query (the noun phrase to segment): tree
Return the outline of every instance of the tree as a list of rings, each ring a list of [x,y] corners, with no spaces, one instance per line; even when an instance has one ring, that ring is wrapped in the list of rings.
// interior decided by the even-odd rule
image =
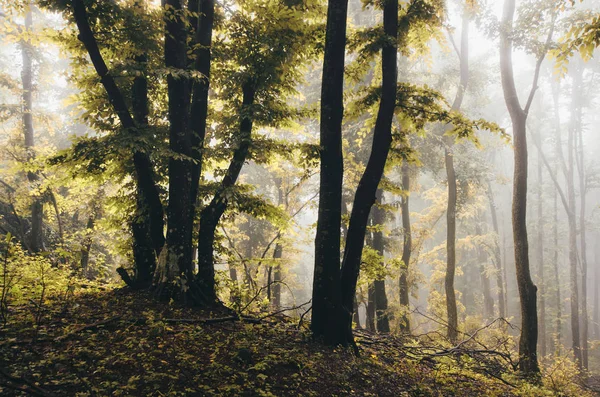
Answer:
[[[539,372],[537,357],[538,324],[537,317],[537,287],[533,284],[530,271],[528,241],[526,222],[527,185],[528,154],[527,149],[526,124],[527,118],[537,87],[541,65],[549,48],[552,38],[556,16],[556,12],[552,10],[552,19],[545,43],[537,57],[533,83],[524,109],[520,105],[514,78],[512,61],[513,35],[513,22],[515,11],[515,0],[505,0],[503,11],[500,39],[500,63],[503,91],[506,104],[512,121],[514,145],[514,170],[512,216],[515,262],[521,306],[522,327],[519,343],[519,352],[520,356],[519,367],[523,372],[533,374]]]
[[[456,173],[454,167],[454,155],[452,149],[452,137],[445,137],[444,157],[447,177],[448,189],[447,224],[447,266],[445,280],[446,303],[448,323],[447,336],[453,342],[455,342],[458,334],[458,319],[456,299],[454,287],[454,281],[456,269],[456,220],[457,186]],[[461,107],[467,87],[469,76],[469,37],[468,33],[469,29],[469,19],[467,7],[465,6],[462,25],[460,51],[457,50],[460,61],[460,81],[456,95],[452,106],[452,110],[458,111]],[[444,129],[445,133],[450,127]]]

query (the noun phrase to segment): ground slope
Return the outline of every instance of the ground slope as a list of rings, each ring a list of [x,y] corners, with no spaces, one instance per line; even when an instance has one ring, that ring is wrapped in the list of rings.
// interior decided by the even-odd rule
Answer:
[[[156,302],[148,294],[119,289],[103,291],[94,290],[74,295],[67,300],[48,300],[40,310],[33,301],[30,306],[13,307],[6,326],[0,329],[0,395],[77,396],[178,396],[182,395],[205,396],[452,396],[575,395],[582,397],[589,393],[555,375],[547,388],[530,386],[485,356],[460,355],[447,349],[426,353],[412,341],[361,332],[358,337],[360,356],[356,357],[351,350],[325,348],[312,341],[304,325],[280,315],[232,319],[229,314],[205,312]]]

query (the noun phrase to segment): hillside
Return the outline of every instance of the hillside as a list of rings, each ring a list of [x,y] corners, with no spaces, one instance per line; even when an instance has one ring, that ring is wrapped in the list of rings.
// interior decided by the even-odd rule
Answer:
[[[37,313],[34,304],[12,308],[6,327],[0,333],[0,395],[73,396],[178,396],[185,395],[208,396],[480,396],[593,395],[572,383],[572,375],[564,369],[548,371],[541,380],[544,386],[534,387],[520,380],[492,354],[468,349],[469,341],[454,349],[432,349],[410,340],[361,332],[356,333],[360,355],[356,357],[350,349],[328,349],[312,341],[305,325],[283,315],[260,314],[236,320],[229,314],[208,312],[159,303],[146,294],[131,292],[125,289],[106,290],[90,287],[66,300],[48,298],[44,306],[36,328],[32,313]]]

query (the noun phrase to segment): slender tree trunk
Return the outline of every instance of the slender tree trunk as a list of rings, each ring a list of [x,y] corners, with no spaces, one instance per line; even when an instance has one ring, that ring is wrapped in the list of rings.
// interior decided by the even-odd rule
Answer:
[[[491,292],[490,283],[485,267],[486,263],[487,256],[485,251],[481,245],[477,248],[480,276],[480,280],[482,284],[483,304],[483,319],[491,319],[494,315],[494,303]],[[476,235],[481,236],[483,235],[480,224],[476,224]]]
[[[398,34],[398,0],[389,0],[384,3],[383,12],[384,32],[389,39],[382,47],[382,92],[373,135],[373,141],[370,155],[364,172],[358,184],[352,209],[344,253],[341,276],[342,300],[342,325],[345,329],[348,341],[354,344],[352,332],[352,317],[353,301],[359,274],[367,224],[371,208],[376,199],[376,193],[383,174],[392,140],[391,128],[396,102],[397,74],[397,50],[396,45]]]
[[[194,81],[192,87],[192,99],[190,111],[191,153],[195,161],[191,167],[191,181],[190,196],[192,208],[190,215],[190,232],[194,229],[195,209],[198,193],[199,180],[202,172],[203,156],[203,149],[207,126],[208,104],[208,99],[210,80],[212,35],[214,19],[214,0],[194,0],[197,4],[198,17],[193,19],[195,23],[195,36],[192,43],[196,44],[194,66],[195,70],[203,76],[199,81]],[[190,245],[192,245],[192,233],[190,233]]]
[[[283,246],[278,242],[275,247],[273,254],[273,258],[276,262],[274,266],[273,289],[273,304],[276,309],[279,309],[281,306],[281,283],[282,279],[281,270],[281,266],[280,262],[282,257],[283,251]]]
[[[388,303],[385,282],[385,277],[380,277],[381,279],[374,280],[375,298],[375,305],[377,329],[378,332],[387,333],[390,331],[388,310]],[[376,206],[375,205],[372,209],[373,226],[379,228],[373,232],[373,247],[379,254],[383,261],[384,253],[384,243],[383,230],[381,230],[385,222],[385,210]],[[378,203],[383,205],[383,191],[378,188],[376,195]]]
[[[409,167],[407,162],[403,161],[401,168],[402,178],[402,183],[403,195],[401,201],[401,210],[403,234],[402,268],[399,279],[399,290],[401,310],[400,329],[402,333],[410,334],[410,316],[408,274],[412,248],[412,239],[410,215],[409,203],[410,193],[410,180]]]
[[[448,324],[447,335],[451,342],[455,342],[458,334],[458,318],[457,307],[454,283],[456,268],[456,215],[457,193],[457,182],[454,164],[453,141],[451,137],[446,137],[444,150],[448,189],[447,220],[447,263],[445,279],[445,285],[447,316]],[[466,10],[462,19],[461,46],[459,55],[460,65],[460,79],[459,86],[452,107],[453,111],[461,108],[468,82],[469,76],[469,42],[469,20]],[[449,125],[445,130],[451,128]]]
[[[600,296],[599,292],[600,284],[600,265],[598,252],[599,250],[599,245],[595,243],[594,258],[594,293],[593,316],[594,335],[596,340],[600,340]]]
[[[500,244],[499,239],[500,239],[498,221],[496,207],[491,183],[488,179],[487,193],[489,202],[493,230],[495,234],[494,249],[494,262],[496,269],[496,286],[498,290],[498,313],[500,318],[506,318],[504,277],[503,270],[503,266],[500,248]]]
[[[373,283],[368,283],[368,298],[366,312],[366,329],[372,332],[376,332],[376,324],[375,320],[376,314],[375,306],[376,294],[375,287]]]
[[[247,81],[242,88],[243,97],[240,112],[240,121],[238,141],[238,145],[234,152],[233,157],[217,191],[210,203],[201,211],[200,220],[198,251],[198,271],[197,278],[200,288],[201,299],[211,306],[218,302],[216,291],[214,265],[214,245],[216,229],[220,220],[228,205],[228,194],[235,185],[248,155],[252,139],[253,108],[256,88],[253,81]]]
[[[354,326],[358,329],[362,329],[359,312],[359,304],[357,298],[355,294],[354,307],[354,311],[353,318]]]
[[[552,27],[548,34],[544,51],[537,61],[534,76],[533,84],[524,109],[520,105],[513,74],[512,55],[512,46],[513,22],[515,10],[515,0],[505,0],[502,19],[500,49],[500,63],[502,84],[506,105],[511,117],[514,140],[514,169],[512,215],[514,250],[517,283],[520,297],[522,322],[519,344],[519,367],[521,371],[527,374],[539,373],[537,357],[538,323],[537,314],[537,288],[532,281],[530,271],[528,238],[526,224],[527,188],[528,155],[527,146],[526,124],[528,113],[536,91],[542,62],[549,47],[553,33],[555,16],[553,16]]]
[[[32,57],[33,47],[30,41],[26,40],[22,40],[20,44],[23,64],[21,73],[22,87],[22,118],[24,133],[24,146],[27,153],[27,160],[30,161],[35,157],[34,144],[34,133],[32,109],[33,99],[33,74]],[[43,232],[43,209],[42,198],[35,194],[31,207],[31,225],[29,246],[32,252],[39,252],[44,249]],[[31,11],[32,3],[27,6],[29,8],[25,16],[25,31],[29,33],[32,28],[32,13]],[[39,175],[35,172],[30,171],[26,173],[30,184],[35,188],[39,180]]]
[[[574,78],[573,87],[575,97],[572,109],[574,119],[574,146],[577,147],[576,161],[579,179],[580,207],[580,248],[581,270],[581,314],[582,328],[581,333],[582,355],[582,363],[584,369],[588,370],[588,352],[589,324],[587,302],[588,267],[587,258],[586,225],[586,197],[587,191],[585,173],[585,163],[583,143],[582,113],[583,111],[582,96],[583,86],[583,76],[584,68],[580,65]]]
[[[539,342],[540,354],[543,358],[546,354],[546,316],[545,293],[544,264],[544,241],[543,234],[544,230],[543,209],[543,199],[542,195],[543,189],[543,183],[542,162],[541,158],[538,158],[537,171],[538,180],[537,201],[537,208],[538,226],[537,235],[538,265],[538,274],[540,289],[540,329]]]
[[[78,38],[84,45],[111,103],[118,117],[122,127],[132,134],[139,134],[136,123],[129,112],[123,96],[114,79],[110,74],[105,62],[98,48],[98,44],[90,27],[85,6],[83,0],[72,0],[73,13],[79,32]],[[148,154],[142,151],[136,151],[133,156],[133,161],[138,191],[138,195],[144,203],[143,207],[147,209],[150,226],[150,235],[155,254],[159,255],[163,247],[165,239],[164,234],[164,213],[158,189],[154,181],[154,171]]]
[[[319,205],[315,245],[315,261],[313,285],[311,330],[316,338],[322,338],[325,343],[330,345],[347,344],[345,330],[339,327],[341,307],[340,266],[340,237],[343,167],[342,138],[344,63],[346,42],[346,25],[348,0],[328,0],[328,6],[321,95],[320,140],[320,176]]]
[[[553,197],[553,212],[554,216],[553,223],[553,255],[554,277],[554,281],[556,288],[556,306],[557,310],[556,317],[556,328],[555,353],[558,357],[560,355],[562,334],[562,305],[560,281],[559,271],[558,256],[558,197],[557,190],[555,190]],[[558,168],[557,166],[554,173],[558,174]]]

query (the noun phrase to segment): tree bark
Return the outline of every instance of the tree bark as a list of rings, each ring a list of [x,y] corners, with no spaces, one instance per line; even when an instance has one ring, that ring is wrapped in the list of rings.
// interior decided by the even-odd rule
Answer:
[[[315,262],[313,284],[311,331],[316,338],[322,338],[325,343],[332,345],[348,343],[344,330],[339,328],[341,306],[340,285],[340,237],[343,165],[342,142],[343,96],[344,67],[346,40],[346,25],[348,0],[329,0],[328,5],[321,94],[320,141],[320,181],[318,219],[315,241]]]
[[[491,293],[490,285],[490,281],[486,273],[485,264],[487,257],[486,252],[480,244],[477,249],[480,275],[480,280],[482,284],[483,304],[483,319],[491,319],[494,314],[494,302]],[[481,236],[483,235],[481,227],[478,223],[476,226],[476,235]]]
[[[580,248],[581,270],[581,314],[582,328],[581,332],[582,356],[583,369],[588,369],[588,350],[589,328],[587,300],[588,267],[587,258],[586,223],[586,197],[587,191],[585,169],[585,161],[583,145],[583,130],[582,119],[583,115],[582,92],[584,88],[583,81],[583,77],[584,67],[580,65],[573,80],[574,102],[572,109],[574,119],[574,144],[577,148],[576,158],[579,180],[580,206]]]
[[[412,239],[410,215],[409,201],[410,195],[410,181],[409,166],[406,160],[404,160],[401,167],[403,195],[401,199],[401,211],[403,234],[403,248],[401,260],[402,265],[399,281],[399,290],[401,310],[400,329],[402,333],[410,334],[410,318],[408,274],[410,263],[412,247]]]
[[[360,180],[356,191],[349,224],[341,272],[342,321],[349,343],[354,343],[352,332],[352,320],[353,300],[355,295],[366,231],[370,210],[376,199],[376,191],[383,175],[388,154],[392,141],[391,126],[396,104],[397,70],[398,4],[398,0],[387,0],[383,6],[384,33],[390,38],[382,48],[382,76],[381,97],[373,135],[373,141],[371,151],[365,170]]]
[[[390,332],[388,309],[388,303],[384,277],[380,277],[374,281],[375,297],[375,309],[377,329],[378,332],[386,333]],[[372,245],[381,257],[383,262],[384,252],[384,240],[382,228],[385,222],[385,213],[384,209],[374,206],[372,209],[373,226],[375,226],[379,229],[373,232],[373,240]],[[378,188],[376,195],[378,203],[383,205],[383,191]]]
[[[540,353],[543,358],[546,354],[546,323],[545,287],[544,270],[544,242],[543,233],[544,229],[543,210],[543,196],[542,198],[543,184],[542,161],[539,157],[538,159],[537,170],[538,181],[537,198],[537,207],[538,227],[537,234],[538,268],[538,274],[540,289],[540,331],[539,342]]]
[[[491,182],[488,180],[487,192],[490,209],[493,230],[495,234],[494,249],[494,261],[496,269],[496,286],[498,290],[498,315],[502,318],[506,318],[505,296],[504,279],[503,275],[504,275],[502,259],[499,238],[500,240],[497,212]]]
[[[214,20],[214,0],[195,0],[198,4],[195,32],[194,43],[196,45],[194,67],[202,76],[201,80],[195,81],[192,86],[192,98],[190,114],[191,144],[191,154],[194,161],[191,167],[191,191],[190,195],[192,208],[190,219],[190,230],[193,230],[195,215],[195,208],[197,199],[199,182],[202,171],[203,159],[203,149],[207,126],[208,104],[208,98],[210,83],[210,79],[212,35]]]
[[[167,78],[169,134],[169,148],[174,155],[169,158],[168,167],[169,189],[169,200],[167,210],[166,258],[164,264],[159,261],[159,266],[166,266],[161,271],[162,276],[158,279],[159,289],[163,286],[172,289],[174,281],[179,291],[173,291],[185,299],[192,279],[192,250],[190,237],[191,233],[189,222],[191,214],[191,164],[189,160],[191,153],[191,135],[189,127],[188,107],[189,87],[187,78],[176,78],[170,73]],[[165,0],[165,44],[164,57],[166,67],[179,71],[187,70],[187,33],[183,16],[183,0]]]
[[[228,194],[234,187],[248,155],[252,139],[253,108],[256,88],[253,81],[247,81],[242,88],[242,102],[240,110],[240,121],[238,143],[227,171],[211,202],[201,211],[200,218],[198,250],[198,272],[196,279],[200,288],[201,299],[211,306],[218,302],[216,291],[214,265],[214,245],[216,229],[220,220],[228,205]]]
[[[528,238],[526,224],[527,185],[528,157],[527,147],[526,124],[528,113],[536,91],[541,65],[549,46],[553,32],[555,17],[553,16],[552,26],[548,34],[543,54],[537,60],[532,87],[526,105],[522,108],[519,101],[514,78],[512,60],[512,46],[513,22],[515,10],[515,0],[505,0],[502,19],[500,47],[500,62],[502,85],[506,105],[511,117],[514,140],[514,169],[512,215],[514,250],[517,281],[520,298],[522,323],[519,344],[519,369],[526,374],[539,374],[539,368],[537,358],[538,323],[537,314],[537,288],[532,281],[530,272]]]
[[[456,298],[454,286],[454,282],[456,269],[456,214],[457,192],[457,181],[454,166],[453,141],[451,137],[445,137],[445,146],[444,151],[445,165],[447,177],[448,189],[447,220],[447,263],[445,279],[445,284],[447,316],[448,324],[447,335],[451,342],[456,342],[458,331],[458,318]],[[461,47],[459,55],[460,65],[460,80],[458,89],[452,107],[453,110],[459,110],[462,104],[467,86],[469,77],[469,49],[468,42],[469,20],[465,10],[462,21],[461,43]],[[443,130],[446,131],[451,127],[449,126]]]
[[[376,318],[375,301],[376,300],[375,293],[376,295],[375,287],[373,283],[368,283],[368,296],[366,312],[366,328],[368,331],[375,332],[376,330],[376,325],[375,316]]]
[[[33,46],[29,40],[21,40],[20,44],[23,64],[21,73],[22,87],[22,117],[24,137],[24,145],[26,152],[28,161],[33,160],[35,156],[34,145],[34,133],[32,109],[33,101],[33,71],[32,58]],[[44,250],[43,231],[43,206],[42,199],[39,194],[35,194],[31,206],[31,225],[29,242],[29,246],[32,252],[36,253]],[[29,8],[25,16],[25,31],[30,34],[32,27],[32,13],[31,11],[32,3],[27,6]],[[38,183],[40,177],[36,172],[28,171],[27,175],[28,180],[34,189]]]
[[[72,0],[73,13],[79,32],[78,38],[85,47],[104,88],[123,128],[134,134],[138,133],[137,126],[128,109],[122,94],[114,79],[110,74],[105,62],[100,53],[97,42],[90,27],[85,6],[83,0]],[[154,181],[154,171],[149,157],[145,152],[136,151],[133,156],[133,160],[138,188],[148,209],[150,226],[150,233],[155,253],[159,254],[164,244],[164,213],[158,189]]]

